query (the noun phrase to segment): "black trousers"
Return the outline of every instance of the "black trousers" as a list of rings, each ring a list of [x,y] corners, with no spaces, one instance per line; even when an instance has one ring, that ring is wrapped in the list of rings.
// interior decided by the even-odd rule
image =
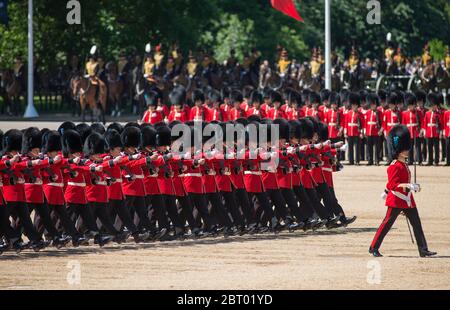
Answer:
[[[212,225],[212,221],[208,208],[208,204],[206,199],[205,194],[193,193],[189,193],[189,197],[192,203],[192,204],[196,209],[200,218],[204,221],[203,222],[205,229],[209,231],[211,229]]]
[[[11,226],[9,211],[6,205],[0,205],[0,238],[4,236],[6,240],[10,242],[15,242],[20,237],[19,232],[15,231]]]
[[[145,199],[150,214],[149,218],[151,230],[156,230],[156,222],[158,225],[159,229],[166,228],[167,230],[170,226],[168,219],[164,198],[163,196],[158,194],[159,195],[147,195]]]
[[[115,235],[119,234],[119,231],[115,228],[112,220],[108,211],[108,207],[107,203],[91,202],[88,203],[88,204],[91,211],[94,217],[94,219],[99,220],[106,231],[110,234]]]
[[[327,219],[331,217],[331,215],[329,212],[321,202],[315,189],[306,189],[305,187],[305,190],[309,199],[310,200],[315,213],[322,219]]]
[[[320,183],[316,188],[319,199],[323,200],[323,204],[327,210],[330,215],[333,214],[336,216],[338,216],[342,213],[342,209],[339,205],[336,199],[334,199],[326,182],[322,183]]]
[[[384,135],[379,137],[378,142],[379,151],[377,155],[378,157],[378,162],[380,162],[384,159],[384,155],[385,153],[387,157],[387,146],[386,142]]]
[[[235,194],[237,203],[241,208],[247,223],[247,225],[254,224],[257,222],[256,218],[255,209],[251,203],[247,191],[244,189],[234,189],[234,187],[233,187]]]
[[[378,164],[380,160],[379,158],[380,150],[380,142],[379,144],[380,137],[378,136],[368,136],[367,139],[368,162],[370,164],[374,164],[374,163]]]
[[[445,162],[446,160],[446,139],[444,138],[445,139],[440,139],[441,143],[442,157],[441,155],[442,159],[442,162]]]
[[[120,220],[131,233],[134,234],[138,232],[138,228],[137,227],[134,223],[133,219],[129,211],[126,207],[125,205],[125,201],[121,200],[110,200],[109,202],[109,206],[110,216],[113,222],[115,222],[116,215]]]
[[[272,190],[266,190],[273,206],[275,206],[275,214],[279,220],[283,220],[287,218],[289,214],[287,207],[287,204],[284,198],[279,189],[275,190],[271,189]]]
[[[336,211],[339,213],[335,214],[335,215],[339,217],[345,217],[345,213],[342,207],[339,203],[339,202],[335,193],[335,191],[333,187],[329,187],[329,192],[330,190],[332,200],[333,200],[336,207]]]
[[[22,229],[30,241],[39,241],[41,238],[41,236],[36,229],[35,229],[30,217],[30,211],[28,205],[24,202],[8,202],[7,207],[10,215],[14,220],[13,227],[15,224],[15,229],[20,237]]]
[[[427,160],[428,153],[427,148],[427,142],[425,138],[421,137],[418,138],[418,143],[420,144],[421,148],[421,154],[422,162],[428,161]]]
[[[450,137],[447,137],[446,140],[446,146],[445,150],[446,156],[446,165],[449,166],[450,166]]]
[[[365,137],[362,139],[360,139],[360,151],[361,153],[360,158],[363,160],[367,160],[367,154],[366,150],[367,144],[367,138]]]
[[[166,209],[169,217],[174,227],[180,229],[184,230],[184,225],[180,218],[178,214],[178,210],[176,202],[176,197],[172,195],[162,195]]]
[[[305,218],[306,220],[307,218],[304,214],[303,215],[299,206],[299,201],[296,196],[293,190],[285,188],[281,188],[281,193],[283,197],[286,202],[290,212],[290,214],[294,216],[298,222],[305,222]]]
[[[402,209],[389,207],[385,218],[379,228],[375,236],[371,245],[371,249],[379,249],[385,237],[392,227],[397,218],[400,214],[403,211],[406,216],[409,220],[413,229],[415,237],[419,250],[427,250],[428,248],[426,240],[423,231],[420,218],[418,213],[417,208]]]
[[[267,192],[263,192],[259,193],[249,193],[249,201],[253,201],[255,199],[259,206],[257,210],[255,212],[255,217],[258,222],[263,225],[267,225],[275,215],[273,209],[272,210],[272,205],[267,194]]]
[[[220,194],[216,192],[217,193],[208,193],[206,194],[207,198],[211,205],[211,216],[215,218],[216,222],[223,227],[230,227],[234,226],[229,216],[225,206],[223,203],[222,198]]]
[[[412,139],[410,140],[411,146],[409,154],[409,163],[412,164],[415,162],[420,163],[418,164],[422,163],[423,159],[422,161],[421,144],[421,142],[419,138],[415,138],[417,139]]]
[[[439,138],[427,138],[428,156],[428,164],[432,165],[434,161],[435,164],[439,164],[439,142]]]
[[[75,223],[77,223],[77,217],[82,222],[78,221],[79,225],[76,224],[77,231],[78,229],[82,234],[86,233],[86,230],[90,232],[95,234],[99,232],[96,222],[90,209],[87,204],[75,204],[71,203],[67,206],[70,213],[75,214]]]
[[[351,165],[355,165],[355,161],[358,165],[360,161],[361,141],[360,137],[356,137],[348,137],[347,139],[349,150],[349,164]]]
[[[148,215],[148,210],[146,202],[145,197],[141,196],[126,196],[125,201],[126,208],[129,210],[130,214],[133,218],[136,213],[137,219],[135,222],[136,226],[141,230],[146,229],[144,230],[153,231],[154,229]]]
[[[306,221],[314,216],[314,209],[313,209],[311,201],[309,199],[304,187],[302,186],[294,186],[293,190],[300,204],[301,214],[305,217],[300,221],[306,222]]]
[[[49,205],[50,210],[52,210],[59,220],[61,225],[65,232],[73,238],[75,239],[75,238],[79,237],[79,234],[75,227],[75,225],[68,213],[65,205]]]
[[[30,212],[35,211],[39,217],[39,220],[37,221],[35,216],[35,219],[34,224],[36,231],[40,231],[38,226],[41,226],[37,223],[41,223],[43,227],[51,238],[59,237],[61,235],[60,234],[55,227],[55,225],[51,217],[50,210],[47,204],[45,203],[31,203],[29,204]]]
[[[230,215],[231,214],[233,220],[233,224],[236,226],[241,227],[245,226],[244,218],[239,207],[237,203],[237,200],[234,192],[221,192],[222,197],[224,198],[225,206],[225,207]]]
[[[200,228],[201,225],[197,225],[199,224],[195,221],[193,214],[193,210],[192,203],[188,196],[177,196],[177,199],[180,206],[180,210],[179,215],[183,223],[187,222],[192,231],[194,228]]]

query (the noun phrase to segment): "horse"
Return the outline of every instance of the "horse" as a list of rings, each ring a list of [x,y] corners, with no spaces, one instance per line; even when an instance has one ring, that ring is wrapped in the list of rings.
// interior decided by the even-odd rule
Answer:
[[[1,76],[1,82],[4,89],[5,90],[6,106],[7,113],[10,115],[14,115],[18,116],[20,112],[21,108],[21,100],[20,98],[23,93],[24,89],[24,83],[21,77],[23,75],[17,76],[14,74],[13,70],[3,69],[0,74]]]
[[[97,79],[97,86],[93,81],[93,79],[84,77],[78,77],[73,80],[74,97],[78,99],[81,111],[82,121],[85,122],[86,107],[89,107],[91,111],[91,116],[92,122],[96,121],[106,123],[105,115],[107,107],[107,89],[105,84],[101,80]],[[97,91],[98,93],[98,99],[97,96]]]
[[[436,77],[436,73],[437,71],[434,64],[428,64],[422,71],[419,76],[419,77],[421,81],[422,88],[427,92],[435,89],[437,84]]]
[[[302,64],[299,71],[299,75],[298,78],[300,89],[310,89],[316,92],[319,92],[321,88],[321,84],[320,77],[321,76],[315,77],[312,76],[311,68],[306,64]]]
[[[121,79],[118,73],[118,68],[116,62],[108,62],[106,65],[106,71],[108,94],[108,99],[112,109],[111,116],[115,116],[120,117],[122,112],[122,108],[121,104],[124,91],[124,83]]]
[[[436,84],[438,91],[445,91],[447,94],[450,89],[450,71],[445,69],[442,65],[438,65],[436,68],[435,72],[436,80]]]

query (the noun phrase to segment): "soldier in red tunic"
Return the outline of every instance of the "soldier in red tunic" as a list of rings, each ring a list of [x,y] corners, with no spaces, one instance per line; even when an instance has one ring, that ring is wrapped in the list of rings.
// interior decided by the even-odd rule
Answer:
[[[416,108],[417,102],[416,98],[414,94],[408,93],[405,98],[405,100],[408,110],[402,112],[402,124],[407,127],[410,133],[411,143],[411,148],[409,156],[409,164],[411,165],[415,162],[420,162],[420,145],[416,142],[419,138],[420,132],[422,127],[421,124],[421,120],[418,112]]]
[[[370,108],[365,115],[364,129],[364,133],[367,138],[368,160],[368,167],[374,164],[379,167],[380,155],[379,157],[381,144],[379,140],[380,140],[383,133],[382,122],[382,115],[378,109],[379,105],[379,98],[377,94],[368,94],[366,100],[366,101]]]
[[[427,165],[430,166],[434,164],[435,166],[439,165],[439,143],[440,133],[442,129],[442,121],[438,107],[438,96],[434,93],[430,93],[427,99],[430,106],[430,110],[426,112],[424,117],[423,124],[423,128],[425,132],[425,137],[427,142],[428,154],[428,161]]]
[[[412,225],[420,256],[427,257],[436,255],[437,253],[429,251],[425,237],[423,232],[421,223],[412,192],[419,192],[421,188],[419,184],[412,183],[411,178],[411,174],[407,162],[411,146],[410,139],[410,134],[407,127],[400,125],[392,128],[387,138],[388,145],[393,161],[388,169],[388,180],[385,193],[386,199],[386,205],[388,208],[386,216],[378,230],[369,249],[369,253],[376,257],[382,257],[379,249],[385,237],[393,225],[398,216],[403,212],[406,216]]]
[[[148,109],[145,113],[142,119],[141,123],[156,124],[162,122],[164,119],[162,112],[157,110],[158,101],[159,99],[159,95],[155,92],[151,92],[148,94],[146,94],[146,101]]]
[[[363,121],[362,116],[358,109],[360,105],[360,96],[356,93],[349,93],[349,102],[351,106],[351,111],[348,112],[345,119],[345,135],[347,139],[349,148],[349,165],[355,165],[353,164],[359,165],[360,161],[361,147],[361,140],[363,128]]]

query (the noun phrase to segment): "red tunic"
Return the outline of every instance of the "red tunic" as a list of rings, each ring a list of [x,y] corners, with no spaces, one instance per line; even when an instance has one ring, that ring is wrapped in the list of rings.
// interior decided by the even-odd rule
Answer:
[[[221,112],[222,110],[223,122],[228,122],[230,119],[230,113],[231,107],[227,104],[223,104],[220,106]]]
[[[30,165],[30,161],[20,161],[15,163],[7,170],[10,171],[11,175],[5,172],[2,172],[3,186],[3,196],[6,202],[26,202],[24,183],[25,183],[23,172]],[[7,155],[2,158],[4,162],[10,159]],[[14,179],[14,183],[11,183],[11,177]]]
[[[352,137],[356,137],[360,135],[363,127],[363,121],[362,116],[359,112],[349,111],[346,116],[345,129],[347,133],[347,136]]]
[[[198,121],[205,120],[205,111],[204,107],[199,107],[195,106],[190,110],[189,119],[191,121]]]
[[[108,186],[107,179],[106,175],[110,175],[112,172],[111,170],[114,166],[110,160],[106,160],[101,163],[97,163],[92,161],[88,161],[84,164],[90,167],[90,169],[94,169],[95,167],[102,166],[104,171],[100,172],[85,172],[86,186],[86,193],[87,201],[93,203],[109,203],[108,190]]]
[[[405,209],[408,208],[415,208],[416,204],[413,196],[411,192],[408,193],[403,189],[397,186],[403,184],[407,184],[411,183],[411,174],[409,168],[406,164],[396,160],[389,166],[387,170],[388,176],[388,182],[386,188],[389,192],[386,199],[386,206],[388,207]]]
[[[89,167],[82,165],[78,165],[72,164],[67,166],[72,170],[76,172],[77,175],[71,176],[68,170],[64,173],[64,177],[66,186],[64,196],[66,202],[73,204],[80,204],[84,205],[87,204],[86,191],[86,184],[85,173],[89,172]]]
[[[273,108],[269,110],[267,114],[267,118],[268,118],[272,120],[279,119],[286,119],[286,114],[281,109],[277,109]]]
[[[385,132],[385,136],[387,136],[393,127],[400,124],[401,122],[400,116],[400,112],[395,112],[389,109],[387,110],[386,110],[383,116],[383,128]]]
[[[25,187],[24,185],[25,190],[26,202],[31,203],[43,204],[44,200],[43,181],[41,173],[41,169],[48,168],[49,164],[48,158],[39,165],[33,167],[24,171]],[[22,159],[26,161],[29,160],[34,160],[31,158],[25,157]]]
[[[201,166],[194,165],[194,160],[185,160],[184,163],[187,168],[183,176],[183,182],[187,193],[203,194],[205,191],[203,181],[203,177],[202,170]]]
[[[402,124],[406,126],[409,130],[411,139],[417,138],[419,135],[421,126],[420,123],[420,117],[416,111],[412,111],[412,112],[408,110],[409,111],[406,111],[402,112]]]
[[[340,128],[341,126],[340,122],[340,118],[342,118],[342,115],[340,111],[336,111],[332,109],[328,109],[325,115],[325,117],[324,122],[328,125],[329,137],[330,139],[334,139],[338,137]]]
[[[243,111],[240,109],[232,108],[230,111],[229,115],[229,119],[230,121],[234,121],[244,116],[245,115]]]
[[[450,110],[449,110],[444,113],[444,123],[443,121],[444,129],[444,133],[445,137],[450,137]]]
[[[220,108],[211,108],[206,110],[206,114],[205,119],[206,122],[218,121],[222,121],[223,119],[222,112]]]
[[[379,127],[381,124],[381,119],[382,119],[378,111],[369,110],[365,115],[365,120],[364,125],[365,135],[368,136],[378,136],[378,134],[381,128]]]
[[[231,172],[230,179],[233,185],[236,189],[245,189],[243,166],[242,164],[242,160],[232,160],[230,164]]]
[[[248,110],[246,114],[247,119],[248,118],[253,115],[259,116],[262,119],[266,118],[266,114],[264,110],[260,108],[261,109],[257,109],[253,107],[249,109]]]
[[[123,165],[121,163],[122,177],[122,181],[123,179],[122,185],[123,193],[127,196],[143,197],[146,196],[146,192],[144,182],[144,176],[142,168],[146,163],[146,158],[144,157],[138,160],[128,162]]]
[[[62,171],[62,167],[68,165],[68,159],[63,159],[60,163],[52,165],[42,172],[43,180],[43,188],[45,195],[47,201],[49,205],[56,205],[60,206],[65,204],[64,193],[64,189],[65,185]]]
[[[178,121],[183,122],[183,123],[187,121],[187,118],[185,112],[177,112],[174,110],[170,112],[168,119],[169,122]]]
[[[151,112],[147,110],[144,115],[142,121],[142,123],[155,124],[160,123],[164,121],[164,118],[161,112],[159,111],[155,111]]]
[[[266,190],[262,179],[262,172],[260,168],[260,161],[257,157],[257,159],[246,159],[244,163],[245,168],[244,175],[244,183],[246,191],[252,193],[260,193]]]
[[[438,138],[441,128],[440,124],[441,122],[440,116],[438,112],[428,111],[425,115],[423,125],[425,129],[425,137],[428,138]]]

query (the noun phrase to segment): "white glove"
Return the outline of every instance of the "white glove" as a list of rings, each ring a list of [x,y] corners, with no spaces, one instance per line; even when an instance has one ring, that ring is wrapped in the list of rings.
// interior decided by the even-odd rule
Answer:
[[[131,156],[133,160],[137,160],[141,158],[141,154],[139,153]]]
[[[339,150],[342,152],[347,152],[348,148],[348,144],[344,144]]]
[[[290,146],[290,147],[287,148],[287,153],[291,155],[295,153],[295,148]]]
[[[387,198],[387,196],[388,194],[386,189],[385,191],[383,191],[382,195],[381,193],[381,198],[382,200],[386,200]]]
[[[420,192],[421,189],[420,184],[409,184],[408,188],[412,191],[417,192],[415,193]]]

